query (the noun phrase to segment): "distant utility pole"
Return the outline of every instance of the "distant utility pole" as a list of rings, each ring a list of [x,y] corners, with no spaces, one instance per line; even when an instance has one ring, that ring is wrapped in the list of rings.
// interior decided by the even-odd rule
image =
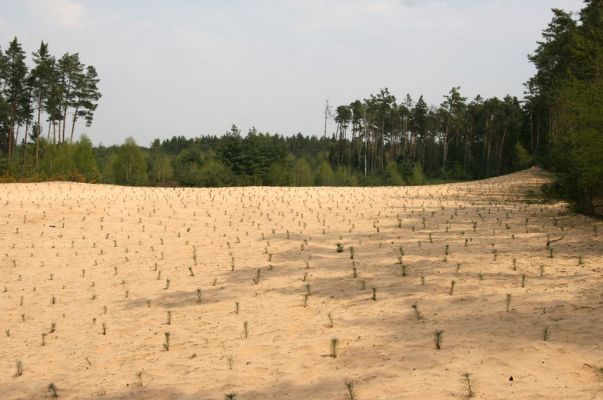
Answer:
[[[324,113],[324,132],[323,137],[327,138],[326,137],[327,129],[327,123],[328,119],[331,114],[331,109],[329,105],[329,101],[327,99],[326,104],[326,105]]]

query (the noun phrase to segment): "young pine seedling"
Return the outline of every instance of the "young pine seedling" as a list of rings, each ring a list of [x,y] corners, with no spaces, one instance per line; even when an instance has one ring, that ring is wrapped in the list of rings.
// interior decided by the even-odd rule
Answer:
[[[258,284],[260,280],[260,269],[257,269],[256,273],[256,277],[253,280],[254,284]]]
[[[58,390],[55,384],[54,383],[50,383],[47,388],[51,398],[58,398]]]
[[[163,347],[165,351],[169,351],[170,345],[170,333],[168,332],[164,332],[164,342]]]
[[[332,358],[336,358],[337,356],[337,349],[338,339],[335,337],[333,337],[330,342],[330,347],[331,351],[330,355]]]
[[[346,380],[345,382],[345,386],[348,392],[349,400],[355,400],[354,385],[352,381],[350,380]]]
[[[436,330],[434,333],[434,340],[436,349],[438,350],[442,349],[441,348],[443,333],[445,333],[441,330]]]
[[[451,285],[449,291],[449,295],[453,295],[454,289],[456,283],[453,279],[451,282]]]
[[[418,307],[418,303],[416,302],[412,304],[412,308],[414,312],[415,316],[417,320],[421,320],[422,319],[422,315],[421,314]]]
[[[20,360],[17,360],[16,365],[16,370],[15,377],[19,377],[22,376],[23,372],[23,369],[22,364]]]
[[[464,381],[466,393],[466,398],[470,398],[474,396],[474,392],[472,387],[471,376],[472,375],[467,372],[463,374]]]

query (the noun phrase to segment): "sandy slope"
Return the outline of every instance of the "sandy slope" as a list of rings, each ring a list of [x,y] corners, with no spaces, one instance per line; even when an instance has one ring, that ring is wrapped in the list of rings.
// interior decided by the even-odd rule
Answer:
[[[354,382],[355,399],[462,399],[466,393],[462,374],[469,371],[476,399],[588,399],[603,398],[603,317],[603,223],[565,213],[562,205],[529,204],[524,197],[527,191],[536,192],[547,177],[537,169],[485,181],[437,186],[386,188],[300,188],[156,189],[61,183],[0,185],[0,399],[33,399],[50,397],[47,387],[53,382],[61,399],[223,399],[226,392],[238,392],[237,399],[349,399],[344,381]],[[441,350],[434,349],[434,331],[443,330]],[[330,339],[338,338],[336,358],[330,357]],[[552,259],[546,247],[547,236],[554,241]],[[402,276],[399,255],[402,246],[406,276]],[[169,352],[164,349],[164,332],[170,332]],[[17,360],[22,363],[23,375],[15,377]],[[417,319],[412,305],[416,303],[422,319]],[[345,251],[337,253],[336,243],[342,243]],[[548,341],[543,341],[544,328],[548,327]],[[512,295],[506,312],[507,294]]]

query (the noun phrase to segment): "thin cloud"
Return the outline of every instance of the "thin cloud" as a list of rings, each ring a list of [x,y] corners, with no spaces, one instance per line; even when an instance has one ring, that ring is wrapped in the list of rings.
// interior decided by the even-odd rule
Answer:
[[[27,0],[26,4],[29,11],[35,18],[42,20],[47,20],[49,19],[63,28],[70,29],[79,29],[83,27],[83,22],[85,15],[85,10],[82,5],[72,0]]]

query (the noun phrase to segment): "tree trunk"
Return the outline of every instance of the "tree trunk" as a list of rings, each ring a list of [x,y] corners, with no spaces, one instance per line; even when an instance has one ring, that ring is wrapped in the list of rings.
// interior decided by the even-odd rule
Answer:
[[[42,97],[40,96],[38,100],[37,121],[37,131],[35,135],[36,139],[35,148],[35,166],[36,170],[38,168],[39,160],[39,141],[41,134],[41,113]]]
[[[74,130],[77,118],[78,107],[76,107],[74,111],[72,124],[71,131],[70,139],[70,143],[73,143],[73,140]]]

